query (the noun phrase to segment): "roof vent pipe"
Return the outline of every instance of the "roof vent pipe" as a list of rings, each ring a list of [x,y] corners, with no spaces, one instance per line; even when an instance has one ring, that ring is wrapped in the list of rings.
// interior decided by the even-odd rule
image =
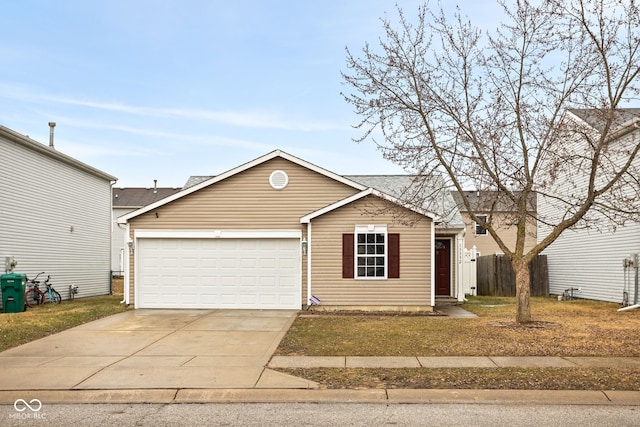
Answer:
[[[56,125],[56,123],[54,122],[49,122],[48,124],[50,128],[50,134],[49,143],[49,147],[53,149],[54,147],[54,128]]]
[[[157,179],[152,180],[154,181],[154,190],[153,192],[154,194],[157,193]]]

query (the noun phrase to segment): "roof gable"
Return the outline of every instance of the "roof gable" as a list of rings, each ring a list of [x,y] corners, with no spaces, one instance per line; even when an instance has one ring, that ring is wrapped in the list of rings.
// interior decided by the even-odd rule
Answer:
[[[361,199],[367,196],[372,195],[379,197],[383,199],[404,207],[412,211],[435,220],[439,220],[436,214],[418,209],[414,207],[402,205],[402,202],[394,197],[373,188],[367,188],[367,189],[348,197],[334,203],[316,211],[304,216],[300,220],[301,223],[308,223],[313,219],[347,205],[353,202]]]
[[[276,150],[272,152],[220,174],[203,180],[203,181],[165,198],[128,214],[118,218],[118,223],[126,223],[128,220],[136,217],[193,193],[222,181],[276,158],[281,158],[334,180],[360,191],[365,190],[366,186],[329,171],[320,167],[279,150]]]

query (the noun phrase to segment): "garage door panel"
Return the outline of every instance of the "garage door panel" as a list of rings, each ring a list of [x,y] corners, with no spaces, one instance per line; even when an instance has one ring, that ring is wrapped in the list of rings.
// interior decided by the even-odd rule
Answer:
[[[138,240],[138,264],[140,268],[136,290],[137,306],[143,308],[183,307],[188,308],[232,308],[295,309],[300,308],[301,293],[300,248],[299,239],[158,239],[148,238]]]

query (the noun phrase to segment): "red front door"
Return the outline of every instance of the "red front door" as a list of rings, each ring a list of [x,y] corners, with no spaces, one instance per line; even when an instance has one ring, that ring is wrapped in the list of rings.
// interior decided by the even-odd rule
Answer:
[[[435,241],[436,248],[435,253],[435,264],[436,286],[436,296],[450,296],[451,292],[450,287],[450,276],[451,272],[450,268],[451,252],[450,253],[451,245],[451,240],[439,239]]]

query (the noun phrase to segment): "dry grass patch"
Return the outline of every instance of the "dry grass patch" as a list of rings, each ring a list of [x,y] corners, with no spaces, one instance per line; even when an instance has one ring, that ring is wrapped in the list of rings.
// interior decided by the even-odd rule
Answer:
[[[0,351],[2,351],[91,321],[127,310],[126,306],[120,303],[121,297],[115,296],[102,296],[77,299],[73,301],[64,301],[60,304],[48,304],[35,306],[22,313],[6,313],[0,314]]]
[[[413,389],[511,389],[544,390],[640,390],[640,370],[631,368],[600,368],[596,369],[574,368],[494,368],[400,369],[319,369],[278,369],[283,372],[317,382],[323,389],[392,389],[396,388]]]
[[[350,355],[355,356],[640,356],[640,310],[617,312],[618,304],[583,300],[560,302],[552,298],[532,298],[532,312],[537,323],[530,325],[518,325],[513,322],[515,315],[515,298],[495,298],[475,297],[462,307],[480,316],[474,319],[460,319],[436,316],[357,314],[345,315],[325,314],[303,315],[296,320],[277,350],[277,355],[334,356]]]

